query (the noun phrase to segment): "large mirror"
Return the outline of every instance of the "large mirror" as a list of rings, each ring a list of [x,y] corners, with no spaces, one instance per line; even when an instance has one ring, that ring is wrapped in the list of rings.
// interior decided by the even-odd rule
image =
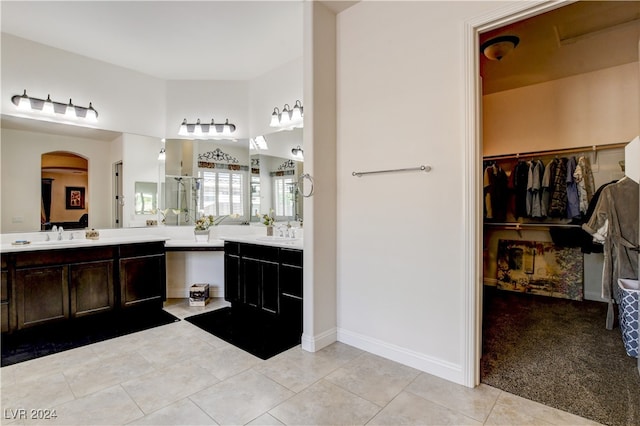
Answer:
[[[303,207],[302,196],[298,188],[298,181],[303,172],[304,153],[301,128],[290,131],[275,132],[252,140],[251,159],[250,201],[251,205],[252,221],[260,221],[260,215],[273,211],[276,221],[303,221]]]
[[[169,140],[165,142],[166,162],[158,162],[158,153],[162,145],[160,139],[33,120],[3,115],[1,124],[2,198],[0,214],[2,218],[2,233],[38,231],[59,223],[66,228],[100,228],[145,226],[146,219],[158,219],[168,225],[193,226],[193,219],[202,214],[224,215],[239,214],[237,219],[226,219],[224,223],[247,223],[260,220],[255,213],[264,214],[273,209],[279,221],[303,220],[302,198],[297,189],[297,182],[303,171],[303,156],[302,129],[264,134],[265,146],[250,150],[250,140]],[[47,153],[72,161],[72,165],[55,165],[42,157]],[[114,152],[113,147],[126,146],[129,157]],[[297,155],[291,151],[299,148]]]

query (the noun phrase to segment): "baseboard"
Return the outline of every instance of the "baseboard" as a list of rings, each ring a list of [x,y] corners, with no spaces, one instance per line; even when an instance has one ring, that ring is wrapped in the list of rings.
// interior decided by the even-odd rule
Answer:
[[[301,338],[301,348],[309,352],[315,352],[337,341],[337,335],[336,328],[333,328],[314,336],[310,336],[304,332]]]
[[[337,331],[337,340],[341,342],[368,352],[414,368],[433,375],[458,384],[464,385],[464,375],[462,370],[462,366],[428,356],[396,345],[363,335],[339,328]]]

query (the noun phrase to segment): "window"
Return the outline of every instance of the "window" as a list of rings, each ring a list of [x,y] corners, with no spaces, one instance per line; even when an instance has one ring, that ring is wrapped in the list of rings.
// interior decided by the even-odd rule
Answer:
[[[234,214],[239,214],[244,220],[246,203],[245,199],[247,195],[244,187],[246,176],[246,172],[242,171],[218,171],[200,170],[198,176],[203,179],[200,188],[200,193],[198,209],[201,214],[219,216]]]
[[[296,181],[294,176],[291,175],[287,176],[273,176],[274,190],[274,211],[277,220],[291,220],[295,219],[295,197]]]

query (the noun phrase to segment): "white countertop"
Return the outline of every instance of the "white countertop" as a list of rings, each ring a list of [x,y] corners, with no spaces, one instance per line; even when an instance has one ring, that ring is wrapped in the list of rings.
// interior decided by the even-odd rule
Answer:
[[[274,236],[271,237],[263,235],[242,235],[238,236],[220,237],[225,241],[230,241],[277,247],[289,248],[301,250],[303,249],[303,238],[286,238]]]
[[[268,237],[265,230],[258,227],[221,226],[212,233],[208,242],[196,242],[194,237],[192,228],[180,227],[158,227],[114,229],[100,230],[100,236],[98,240],[85,239],[84,230],[70,230],[63,233],[62,240],[57,240],[57,234],[50,232],[40,232],[8,234],[2,234],[0,242],[0,252],[5,253],[89,247],[164,241],[167,248],[224,248],[224,241],[230,241],[303,250],[303,238]],[[13,243],[22,240],[30,243],[22,245],[14,245]],[[50,241],[45,241],[48,234]]]

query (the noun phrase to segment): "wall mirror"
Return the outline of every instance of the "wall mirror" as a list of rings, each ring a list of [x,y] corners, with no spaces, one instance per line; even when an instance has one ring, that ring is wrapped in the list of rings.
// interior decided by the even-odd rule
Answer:
[[[135,194],[134,207],[134,213],[140,215],[148,215],[155,214],[157,210],[157,188],[158,186],[156,182],[138,182],[136,181],[134,185]]]
[[[165,142],[166,156],[164,182],[161,183],[162,205],[160,209],[161,221],[167,225],[182,226],[192,226],[195,220],[204,215],[211,215],[218,217],[227,216],[224,220],[225,224],[249,223],[250,217],[249,199],[250,187],[250,172],[249,141],[245,139],[233,140],[192,140],[170,139]]]
[[[257,141],[252,145],[251,154],[250,200],[251,204],[251,221],[260,222],[260,216],[273,210],[277,221],[303,221],[303,206],[302,197],[298,189],[298,181],[303,172],[303,166],[304,154],[302,136],[302,129],[295,129],[291,131],[283,131],[264,135],[262,140]]]

